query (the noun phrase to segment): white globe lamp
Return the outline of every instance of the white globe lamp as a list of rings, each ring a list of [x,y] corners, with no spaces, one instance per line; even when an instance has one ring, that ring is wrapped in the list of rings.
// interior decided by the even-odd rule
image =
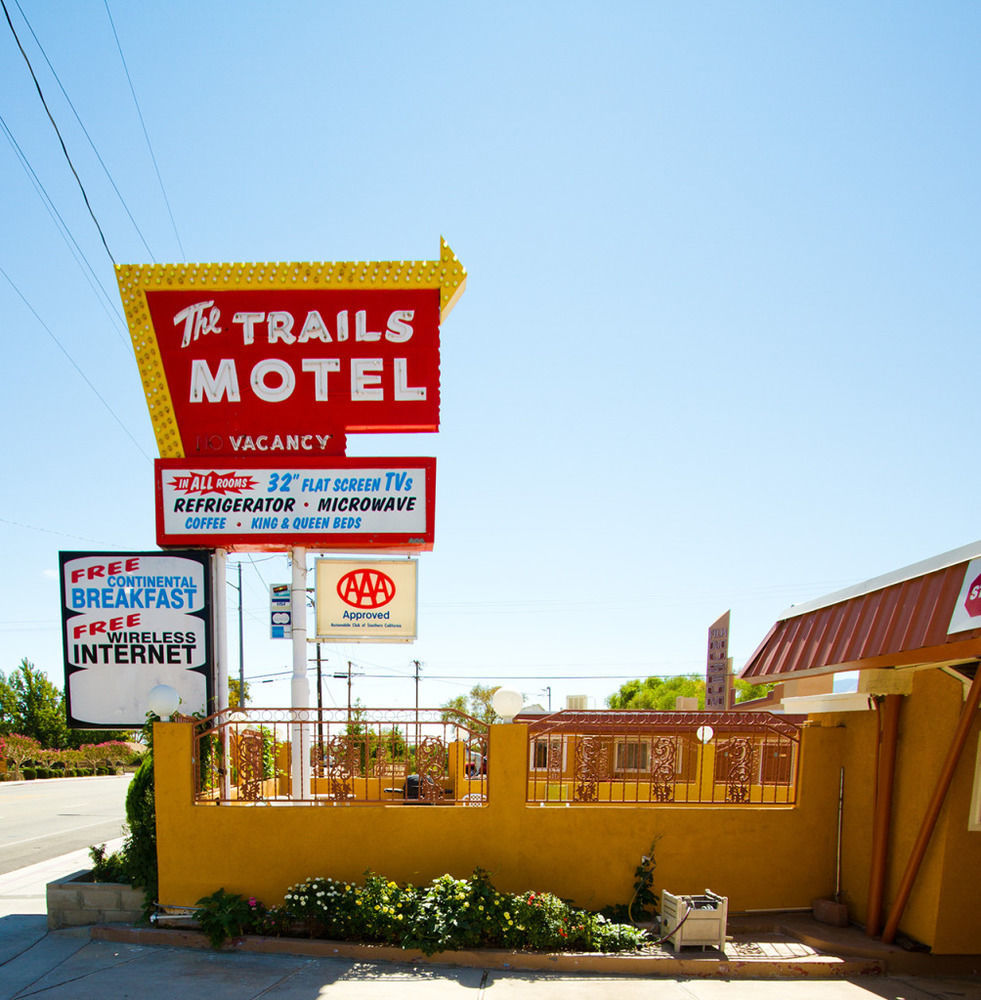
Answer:
[[[492,706],[494,710],[502,719],[504,723],[512,723],[514,716],[519,713],[523,705],[523,697],[521,693],[512,689],[501,687],[494,692],[492,699]]]
[[[147,704],[150,711],[163,721],[167,721],[177,709],[180,701],[178,693],[172,686],[164,684],[158,684],[149,691]]]

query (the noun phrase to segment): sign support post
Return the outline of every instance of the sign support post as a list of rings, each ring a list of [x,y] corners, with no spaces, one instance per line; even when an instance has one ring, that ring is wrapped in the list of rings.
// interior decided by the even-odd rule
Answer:
[[[311,728],[304,715],[309,706],[309,684],[307,674],[307,627],[306,548],[299,546],[291,548],[292,572],[291,595],[293,670],[291,689],[292,707],[295,713],[292,739],[293,753],[291,765],[292,785],[292,798],[301,800],[310,798],[310,773],[309,762],[311,746]]]
[[[227,551],[218,547],[214,552],[213,595],[215,642],[215,667],[216,689],[213,710],[218,713],[226,712],[228,705],[227,615],[226,599],[227,559]],[[223,759],[226,763],[221,775],[221,795],[227,800],[230,794],[230,768],[227,763],[230,759],[230,737],[229,728],[226,724],[222,729],[223,734],[222,745]]]

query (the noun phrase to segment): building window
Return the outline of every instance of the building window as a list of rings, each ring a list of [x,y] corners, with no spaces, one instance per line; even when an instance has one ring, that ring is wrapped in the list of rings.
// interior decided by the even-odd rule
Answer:
[[[650,743],[646,741],[624,741],[616,743],[615,767],[617,771],[648,771],[650,762]]]
[[[566,755],[565,742],[560,736],[550,738],[537,738],[532,742],[530,766],[532,770],[538,770],[545,771],[549,770],[549,751],[551,747],[552,762],[552,769],[565,770],[566,762]]]
[[[790,785],[793,777],[793,751],[791,746],[765,743],[762,747],[760,761],[760,779],[762,784],[781,785]]]

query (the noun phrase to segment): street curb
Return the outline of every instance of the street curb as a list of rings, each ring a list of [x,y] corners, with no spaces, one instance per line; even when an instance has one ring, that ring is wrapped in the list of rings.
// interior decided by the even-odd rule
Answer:
[[[443,952],[428,956],[419,951],[389,946],[312,939],[245,936],[227,942],[220,951],[326,958],[341,958],[359,961],[419,965],[436,965],[521,971],[542,971],[587,974],[611,974],[642,977],[737,979],[834,979],[859,976],[882,976],[885,972],[884,962],[869,958],[844,958],[826,955],[784,959],[754,958],[679,957],[658,955],[517,952],[491,949]],[[171,948],[211,949],[206,936],[198,931],[100,924],[91,927],[92,940]]]

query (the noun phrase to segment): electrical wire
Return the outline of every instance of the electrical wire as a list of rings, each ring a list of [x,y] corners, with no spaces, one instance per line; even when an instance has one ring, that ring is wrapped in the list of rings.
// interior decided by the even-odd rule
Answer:
[[[121,314],[115,310],[117,306],[105,290],[94,269],[69,228],[3,117],[0,115],[0,127],[14,151],[40,199],[83,275],[109,319],[121,341],[128,347],[129,342],[126,336]]]
[[[109,6],[108,0],[104,0],[105,8],[131,93],[143,131],[147,146],[160,188],[181,254],[182,259],[186,261],[186,255],[176,224],[169,200],[167,196],[145,122],[122,49],[119,38]]]
[[[119,200],[126,214],[133,226],[152,261],[156,263],[156,259],[147,242],[141,229],[133,216],[110,171],[99,152],[98,148],[88,132],[81,118],[24,11],[19,0],[14,0],[21,17],[29,30],[51,73],[58,85],[62,94],[72,111],[76,120]]]
[[[108,412],[148,462],[152,462],[150,455],[146,452],[122,420],[85,374],[65,347],[36,311],[4,269],[0,265],[0,273],[35,318],[39,324],[48,334],[67,359],[77,373],[96,396]]]
[[[20,528],[61,536],[91,543],[91,544],[102,545],[109,544],[95,539],[59,531],[52,529],[40,527],[0,517],[0,523],[8,524]]]
[[[66,160],[77,183],[90,216],[100,236],[102,243],[111,262],[115,266],[115,260],[110,250],[104,234],[93,210],[86,191],[72,161],[58,126],[50,110],[30,60],[20,41],[6,5],[5,0],[0,0],[3,11],[12,34],[30,73],[40,99],[50,122],[57,136]]]

